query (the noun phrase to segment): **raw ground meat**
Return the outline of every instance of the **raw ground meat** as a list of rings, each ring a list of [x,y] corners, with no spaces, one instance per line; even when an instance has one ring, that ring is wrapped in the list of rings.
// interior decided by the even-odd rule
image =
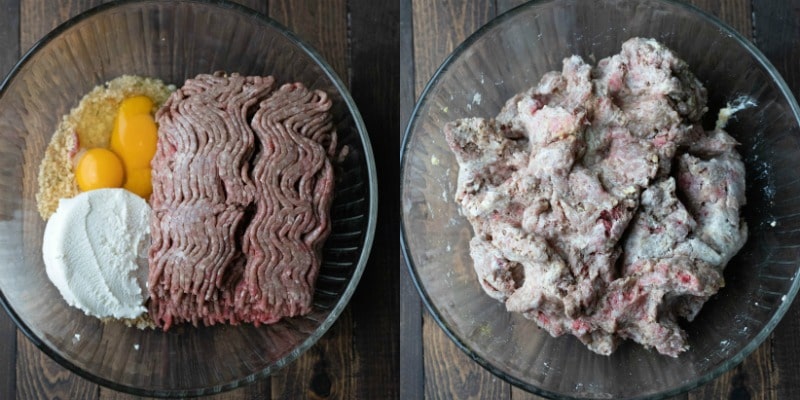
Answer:
[[[744,166],[735,148],[737,142],[720,128],[706,133],[698,122],[706,111],[706,90],[674,53],[654,40],[635,38],[625,42],[620,53],[600,61],[594,68],[575,55],[564,60],[563,71],[546,73],[537,86],[510,99],[495,119],[469,118],[452,122],[445,126],[445,136],[460,165],[456,200],[475,231],[469,250],[483,291],[505,304],[509,311],[522,313],[554,336],[572,333],[596,353],[611,354],[622,339],[630,339],[672,357],[686,350],[686,334],[677,324],[679,316],[692,321],[706,300],[723,286],[722,269],[746,241],[747,229],[738,212],[744,203]]]
[[[157,152],[152,162],[153,176],[150,263],[148,286],[151,293],[149,307],[153,320],[165,330],[175,323],[272,323],[284,318],[310,312],[322,246],[330,231],[329,212],[334,186],[332,160],[337,144],[330,113],[331,101],[324,92],[311,90],[298,83],[286,84],[273,91],[274,78],[216,74],[198,76],[173,93],[156,115],[159,131]]]

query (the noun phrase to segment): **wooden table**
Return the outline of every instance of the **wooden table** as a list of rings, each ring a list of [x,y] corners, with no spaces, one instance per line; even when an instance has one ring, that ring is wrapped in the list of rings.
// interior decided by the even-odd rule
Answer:
[[[421,302],[401,259],[401,357],[400,398],[405,399],[536,399],[540,398],[513,387],[483,369],[457,348],[422,307]],[[452,50],[473,32],[497,15],[525,1],[519,0],[400,0],[401,118],[403,129],[407,124],[414,102],[435,70]],[[739,366],[710,383],[676,399],[800,399],[800,310],[796,302],[769,339]],[[797,95],[800,85],[800,64],[796,57],[800,52],[800,1],[734,0],[692,0],[693,4],[715,15],[753,41],[778,69]]]
[[[378,229],[369,263],[348,308],[323,338],[299,359],[273,376],[246,387],[211,397],[215,399],[369,399],[398,398],[398,270],[394,260],[400,249],[395,229]],[[379,225],[394,226],[398,225],[399,193],[397,185],[383,184],[398,176],[396,140],[384,132],[399,132],[398,111],[398,3],[366,0],[253,0],[240,2],[273,18],[287,26],[321,52],[350,88],[369,131],[378,169],[381,173]],[[0,313],[0,399],[127,399],[136,398],[94,384],[71,373],[47,357],[16,329],[4,311]],[[0,74],[5,75],[24,52],[53,28],[67,19],[103,2],[98,0],[0,0]]]

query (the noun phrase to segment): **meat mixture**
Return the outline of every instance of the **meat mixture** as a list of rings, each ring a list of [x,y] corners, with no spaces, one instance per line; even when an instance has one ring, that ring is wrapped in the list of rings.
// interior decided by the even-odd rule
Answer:
[[[706,133],[699,122],[706,109],[707,90],[672,51],[652,39],[633,38],[623,43],[621,53],[602,60],[594,68],[575,55],[564,60],[562,71],[545,73],[537,86],[510,99],[495,119],[467,118],[446,124],[445,136],[460,166],[456,199],[475,232],[469,248],[481,286],[488,295],[504,303],[508,311],[521,313],[554,336],[572,333],[596,353],[611,354],[622,339],[630,339],[673,358],[687,349],[686,334],[678,325],[679,316],[691,322],[707,299],[724,285],[722,270],[747,239],[747,228],[739,213],[744,203],[745,171],[734,139],[719,127]]]
[[[331,161],[336,150],[336,136],[329,111],[332,102],[324,92],[311,90],[298,83],[286,84],[275,90],[273,78],[215,74],[197,76],[171,95],[156,115],[159,131],[157,151],[152,163],[153,177],[150,262],[148,285],[151,293],[150,312],[154,322],[165,329],[176,323],[272,323],[284,317],[300,315],[310,312],[322,246],[330,231],[329,209],[332,200],[334,180]]]

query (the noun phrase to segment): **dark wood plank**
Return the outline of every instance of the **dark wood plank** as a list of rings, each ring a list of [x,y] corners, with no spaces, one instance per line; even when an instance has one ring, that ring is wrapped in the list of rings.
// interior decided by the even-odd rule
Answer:
[[[356,329],[353,337],[356,362],[359,366],[355,398],[399,399],[398,381],[399,371],[399,274],[395,258],[399,251],[396,228],[399,224],[399,186],[394,183],[399,175],[399,166],[394,157],[397,153],[397,139],[393,138],[399,131],[399,67],[398,63],[399,41],[399,1],[350,0],[350,89],[370,135],[378,173],[379,206],[377,231],[367,267],[351,302]]]
[[[529,1],[523,0],[496,0],[497,16],[511,9],[528,2]]]
[[[736,30],[747,38],[752,39],[752,34],[753,26],[751,4],[750,0],[689,0],[688,2],[705,11],[715,16]]]
[[[270,379],[266,378],[254,382],[241,388],[236,389],[226,392],[220,394],[203,397],[203,399],[212,400],[262,400],[268,398],[267,396],[271,391]],[[99,390],[99,398],[103,400],[128,400],[151,399],[150,397],[137,396],[115,391],[100,385]]]
[[[83,399],[90,400],[99,398],[99,387],[75,375],[55,362],[37,348],[19,332],[18,334],[18,356],[16,380],[16,399]]]
[[[326,1],[308,0],[270,0],[268,6],[268,12],[269,16],[286,26],[316,49],[331,66],[345,83],[349,82],[347,64],[348,45],[347,38],[348,25],[347,4],[346,0],[330,0]]]
[[[772,359],[775,365],[777,373],[777,394],[775,398],[780,399],[795,399],[800,398],[800,379],[797,378],[800,373],[800,334],[800,306],[796,299],[792,306],[776,328],[771,338],[775,351],[772,355]]]
[[[106,400],[131,400],[150,399],[149,397],[137,396],[127,394],[115,391],[101,386],[99,389],[99,399]],[[209,398],[214,400],[214,397]],[[239,400],[239,397],[235,398]]]
[[[413,18],[412,0],[400,0],[400,14],[399,18],[400,40],[399,56],[400,90],[400,114],[401,134],[400,141],[407,126],[416,98],[414,77],[415,73],[414,50]]]
[[[440,64],[452,51],[472,33],[495,16],[496,12],[493,2],[477,0],[446,0],[433,2],[422,0],[413,0],[413,18],[415,78],[415,90],[418,95]]]
[[[405,261],[401,255],[400,264],[400,338],[399,342],[400,354],[399,358],[400,366],[400,399],[423,399],[425,379],[424,381],[423,347],[422,326],[423,317],[421,300],[406,268]]]
[[[482,368],[456,346],[444,333],[427,312],[423,322],[425,383],[424,394],[426,399],[491,399],[500,400],[511,399],[511,386]]]
[[[27,339],[22,334],[18,334],[17,345],[17,398],[22,399],[45,398],[97,398],[99,394],[98,386],[71,373],[41,352]],[[104,2],[100,0],[73,0],[54,3],[34,0],[20,0],[20,28],[19,39],[20,49],[25,51],[46,34],[61,23],[85,10]]]
[[[720,399],[725,398],[733,400],[751,399],[774,400],[786,398],[778,396],[777,388],[780,377],[772,361],[773,351],[769,338],[758,350],[746,358],[743,363],[709,383],[688,393],[688,400]]]
[[[17,348],[17,329],[10,317],[4,311],[0,310],[0,399],[12,399],[16,398],[16,380],[17,376],[16,372]]]
[[[740,365],[711,382],[688,393],[687,398],[691,400],[718,398],[745,399],[743,398],[775,399],[777,394],[775,388],[778,378],[775,366],[772,361],[772,351],[771,340],[769,339]],[[753,25],[751,3],[746,0],[694,0],[689,3],[715,16],[735,29],[747,38],[752,39]]]
[[[231,0],[240,4],[259,12],[263,14],[267,15],[269,11],[268,8],[268,0]]]
[[[410,277],[405,260],[401,254],[399,262],[400,270],[399,274],[400,284],[400,336],[399,340],[400,356],[400,399],[422,399],[424,394],[423,344],[422,331],[422,305],[417,291]],[[414,46],[412,0],[400,0],[400,19],[399,23],[400,33],[399,65],[400,69],[400,122],[401,126],[400,139],[402,141],[416,98],[414,87],[415,81]]]
[[[312,400],[329,399],[347,399],[356,398],[357,386],[364,384],[356,379],[358,367],[357,361],[353,356],[352,346],[353,334],[353,314],[349,307],[326,334],[310,349],[294,362],[271,377],[272,390],[271,394],[273,399],[308,399]]]
[[[755,16],[754,29],[755,43],[774,65],[789,85],[796,97],[800,90],[800,66],[797,62],[797,56],[800,52],[800,0],[768,1],[753,1],[753,11]]]
[[[528,392],[515,386],[511,386],[511,400],[543,400],[544,398],[540,396],[535,395]],[[527,2],[526,0],[496,0],[497,16]]]
[[[271,397],[283,399],[304,398],[318,399],[331,398],[355,398],[356,386],[360,383],[351,378],[357,376],[358,365],[354,362],[352,337],[354,333],[352,311],[349,306],[328,333],[320,339],[318,343],[297,360],[272,377]],[[347,5],[345,0],[337,0],[321,2],[310,0],[273,0],[268,2],[268,12],[269,16],[286,26],[317,50],[330,64],[345,83],[349,82],[347,72],[348,51],[347,22]]]
[[[796,96],[800,93],[800,65],[797,60],[797,56],[800,52],[800,0],[776,1],[756,1],[752,3],[754,18],[754,35],[755,43],[777,69]],[[800,379],[797,378],[800,373],[800,337],[797,332],[800,332],[800,307],[796,301],[776,328],[771,338],[774,351],[772,358],[778,372],[777,399],[793,399],[800,398]]]
[[[495,16],[496,10],[493,2],[474,0],[451,0],[434,2],[419,0],[414,0],[412,4],[414,67],[415,93],[419,94],[435,70],[452,50],[478,28]],[[424,397],[434,399],[446,399],[450,398],[467,399],[487,398],[496,399],[509,399],[511,391],[510,385],[498,379],[475,363],[451,342],[428,313],[424,313],[422,324],[423,329],[424,375]]]
[[[16,327],[10,318],[4,311],[0,310],[0,399],[14,399],[16,395],[15,385],[16,377]],[[0,7],[4,12],[0,26],[0,48],[0,76],[4,77],[13,67],[20,55],[19,40],[19,19],[20,7],[19,0],[0,0]]]
[[[539,396],[533,394],[526,391],[515,386],[511,386],[511,400],[545,400],[546,398]]]
[[[512,386],[511,389],[511,400],[542,400],[545,398],[530,393],[522,389]],[[497,0],[496,2],[497,14],[499,15],[527,2],[526,0]]]
[[[3,10],[3,22],[0,26],[0,43],[4,44],[0,48],[0,76],[4,77],[11,69],[19,58],[20,54],[19,42],[20,24],[19,26],[20,0],[0,0],[0,10]]]
[[[512,385],[511,387],[510,398],[513,400],[542,400],[545,398],[533,394]],[[527,2],[526,0],[496,0],[496,14],[499,15],[508,11]]]
[[[25,51],[46,34],[66,20],[92,7],[111,1],[112,0],[68,0],[56,2],[52,2],[37,0],[20,0],[20,25],[22,28],[19,35],[20,43],[20,50]]]

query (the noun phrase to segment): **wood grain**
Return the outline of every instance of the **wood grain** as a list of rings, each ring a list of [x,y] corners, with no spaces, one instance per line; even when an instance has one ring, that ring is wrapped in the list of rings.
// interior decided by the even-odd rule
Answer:
[[[753,25],[751,5],[751,1],[733,0],[691,0],[687,2],[708,13],[713,15],[736,30],[748,39],[752,39]]]
[[[400,9],[399,24],[400,33],[399,44],[399,62],[400,84],[400,116],[401,132],[400,139],[402,142],[404,132],[407,126],[416,99],[415,86],[415,80],[414,41],[412,0],[399,0]],[[401,270],[405,267],[401,258]]]
[[[779,380],[778,373],[772,361],[772,342],[769,338],[765,343],[738,366],[705,385],[688,393],[687,398],[691,400],[697,400],[715,398],[728,398],[732,400],[747,399],[778,399],[776,389]],[[746,38],[753,40],[753,25],[751,3],[745,0],[726,1],[718,0],[692,0],[691,4],[715,16],[738,31]]]
[[[526,3],[526,0],[496,0],[497,16],[508,11],[511,9]]]
[[[458,348],[444,333],[427,312],[423,321],[425,386],[424,394],[426,399],[461,399],[470,400],[487,399],[506,400],[510,398],[510,386],[481,367]]]
[[[0,311],[0,355],[4,355],[0,360],[0,399],[12,399],[16,398],[16,388],[15,388],[17,376],[16,368],[17,352],[17,332],[16,327],[11,319],[4,311]]]
[[[399,347],[400,351],[399,365],[400,369],[400,399],[422,399],[424,395],[424,377],[422,323],[422,304],[416,289],[410,277],[404,258],[400,255],[399,265],[400,293],[399,315],[400,331]],[[412,11],[412,0],[400,0],[400,19],[399,23],[400,33],[399,63],[400,71],[400,141],[402,141],[416,98],[415,85],[414,41]]]
[[[495,16],[495,7],[493,2],[477,0],[444,0],[440,1],[424,0],[413,0],[413,24],[414,46],[415,80],[415,91],[418,96],[435,71],[445,58],[449,54],[472,33]]]
[[[83,399],[90,400],[99,398],[98,386],[73,374],[55,362],[37,348],[20,333],[17,334],[18,352],[16,387],[16,399]]]
[[[53,29],[68,19],[84,11],[96,6],[111,1],[109,0],[68,0],[56,2],[49,2],[34,0],[20,0],[20,26],[25,27],[20,32],[20,47],[24,52],[28,49],[36,42]]]
[[[752,3],[754,18],[754,38],[756,44],[783,77],[796,97],[800,91],[800,64],[797,59],[800,49],[800,0],[790,0],[781,2],[765,1],[756,1]],[[776,399],[800,399],[800,385],[797,384],[800,365],[800,306],[796,300],[775,330],[770,340],[773,346],[772,360],[776,371],[781,371],[778,380]]]
[[[495,7],[493,2],[473,0],[455,0],[439,1],[413,0],[413,36],[415,92],[418,95],[435,70],[457,45],[472,33],[495,16]],[[428,313],[424,313],[422,323],[424,362],[424,398],[439,399],[455,398],[462,399],[507,399],[511,396],[509,386],[472,361],[450,341]]]
[[[405,264],[405,261],[401,255],[400,264],[401,268],[400,275],[400,358],[400,399],[419,399],[423,398],[425,382],[424,373],[423,348],[422,325],[423,321],[421,300],[415,286],[412,282]]]
[[[780,379],[778,372],[773,365],[771,340],[768,339],[758,350],[746,358],[743,363],[714,380],[703,386],[688,393],[688,400],[721,399],[726,398],[732,400],[755,399],[764,400],[776,400],[786,398],[778,396],[777,390]]]
[[[328,0],[324,1],[310,0],[270,0],[268,4],[269,16],[286,26],[318,51],[334,69],[344,82],[349,82],[347,71],[348,60],[347,21],[347,0]]]
[[[775,351],[771,355],[776,371],[780,372],[777,382],[777,393],[775,398],[780,399],[795,399],[800,398],[800,386],[798,383],[798,371],[800,371],[800,334],[800,306],[796,300],[777,327],[769,340],[773,343]]]
[[[399,252],[396,227],[399,223],[399,186],[394,183],[399,175],[399,166],[394,157],[397,153],[397,139],[391,137],[399,131],[398,63],[399,39],[399,1],[350,0],[350,87],[371,139],[377,170],[381,172],[378,184],[378,227],[374,243],[380,243],[381,247],[373,246],[368,264],[350,305],[353,311],[355,328],[353,332],[355,362],[359,366],[355,399],[398,399],[399,355],[399,276],[395,257]]]
[[[13,322],[5,312],[0,309],[0,355],[9,355],[0,359],[0,399],[13,399],[17,396],[15,386],[16,380],[16,357],[17,351],[16,328]],[[0,25],[0,47],[0,76],[5,76],[13,67],[20,54],[19,41],[19,2],[15,0],[0,0],[0,8],[7,14],[15,17],[8,23]]]
[[[273,377],[272,382],[272,397],[281,399],[298,398],[323,399],[330,398],[339,399],[352,398],[355,389],[352,381],[348,378],[356,375],[357,365],[353,362],[351,338],[353,334],[352,311],[349,306],[328,333],[320,339],[316,345]],[[267,3],[269,16],[293,31],[301,38],[319,51],[347,84],[346,66],[348,60],[347,15],[347,1],[341,0],[321,2],[310,0],[295,1],[291,0],[274,0]]]
[[[511,386],[511,400],[545,400],[545,398],[528,392],[515,386]]]
[[[755,17],[754,28],[755,43],[777,69],[797,97],[800,92],[800,66],[797,61],[797,56],[800,52],[800,0],[770,1],[753,1],[753,12]]]
[[[16,395],[18,399],[53,398],[85,398],[90,399],[99,397],[99,387],[92,383],[71,373],[36,348],[29,340],[19,333],[17,343],[17,352],[18,356],[17,365]],[[76,0],[53,3],[48,3],[32,0],[21,0],[19,4],[21,29],[19,35],[19,47],[26,50],[57,26],[68,19],[90,8],[102,4],[102,0]]]
[[[232,0],[235,2],[242,5],[252,9],[264,15],[268,15],[269,11],[268,6],[268,0]]]
[[[346,399],[355,398],[356,386],[361,383],[356,379],[358,367],[354,359],[352,350],[352,312],[348,309],[340,317],[327,333],[310,349],[294,362],[272,376],[272,399],[288,399],[301,398],[313,400],[328,399]]]
[[[496,0],[497,15],[500,15],[510,10],[527,2],[526,0]],[[511,388],[511,400],[541,400],[545,398],[530,393],[522,389],[516,387],[512,385]]]
[[[19,58],[20,54],[19,39],[20,29],[19,22],[20,6],[18,0],[0,0],[0,8],[6,15],[15,16],[8,23],[0,24],[0,43],[3,43],[0,47],[0,76],[5,76],[11,69]]]

